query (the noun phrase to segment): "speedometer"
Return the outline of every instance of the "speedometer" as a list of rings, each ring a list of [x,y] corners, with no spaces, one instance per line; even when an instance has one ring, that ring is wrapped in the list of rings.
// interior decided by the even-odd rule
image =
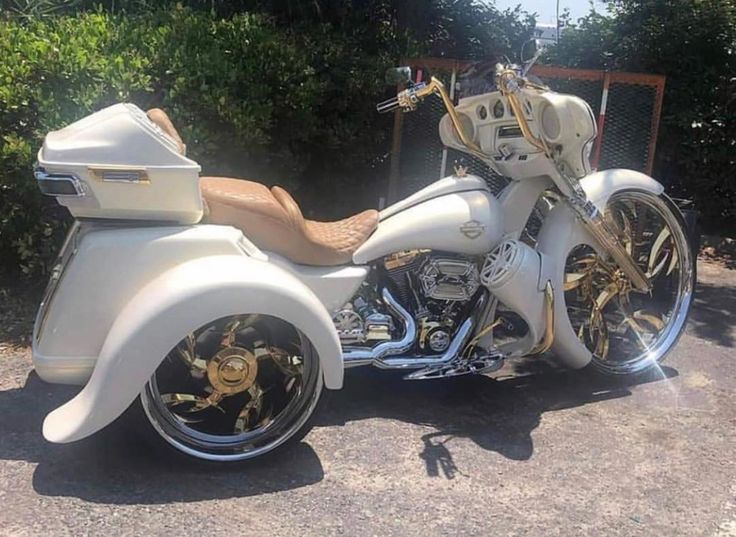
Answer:
[[[505,108],[503,103],[501,100],[497,100],[494,105],[493,108],[493,114],[494,118],[501,118],[503,117],[505,112]]]

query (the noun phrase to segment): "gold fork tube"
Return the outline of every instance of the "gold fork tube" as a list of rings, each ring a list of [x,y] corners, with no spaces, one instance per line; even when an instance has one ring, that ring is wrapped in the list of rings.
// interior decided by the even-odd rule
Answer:
[[[469,138],[462,127],[459,116],[451,99],[443,83],[433,76],[428,85],[416,92],[416,96],[421,99],[433,94],[439,95],[442,100],[455,131],[461,143],[474,155],[486,161],[489,157],[474,141]]]

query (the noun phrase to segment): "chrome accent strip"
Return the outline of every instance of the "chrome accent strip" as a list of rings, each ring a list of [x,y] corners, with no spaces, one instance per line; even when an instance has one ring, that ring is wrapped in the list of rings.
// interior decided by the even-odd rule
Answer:
[[[98,180],[106,182],[133,184],[150,184],[150,180],[146,168],[138,167],[97,166],[88,168],[89,173]]]
[[[62,247],[50,272],[50,277],[35,319],[32,338],[33,343],[37,343],[41,338],[47,315],[49,306],[60,283],[63,275],[68,264],[77,252],[79,234],[81,230],[81,224],[75,220],[66,237]]]

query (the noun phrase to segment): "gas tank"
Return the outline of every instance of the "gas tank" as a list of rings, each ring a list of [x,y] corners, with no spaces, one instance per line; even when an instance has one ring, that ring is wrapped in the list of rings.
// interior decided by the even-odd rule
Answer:
[[[444,178],[381,212],[379,224],[375,232],[353,255],[353,261],[358,264],[364,264],[392,253],[410,249],[428,249],[476,256],[488,252],[501,240],[503,233],[503,220],[502,207],[480,178],[469,176],[458,182],[455,178]]]

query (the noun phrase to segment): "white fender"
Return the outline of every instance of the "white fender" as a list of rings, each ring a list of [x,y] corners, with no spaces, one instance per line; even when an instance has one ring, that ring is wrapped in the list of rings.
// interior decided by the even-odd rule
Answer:
[[[599,251],[600,247],[594,239],[583,227],[572,210],[565,204],[560,203],[550,213],[545,220],[538,236],[538,250],[544,254],[542,271],[544,280],[549,279],[553,284],[555,295],[555,337],[552,349],[554,353],[565,366],[576,369],[584,367],[591,361],[591,353],[578,338],[572,327],[567,314],[563,288],[564,269],[568,253],[575,245],[586,244]],[[636,171],[621,169],[614,169],[594,173],[583,178],[580,183],[588,198],[600,211],[604,211],[610,196],[616,192],[628,189],[646,190],[659,196],[664,190],[663,186],[651,177]]]
[[[90,380],[77,396],[48,415],[43,423],[43,435],[48,441],[66,443],[86,437],[111,423],[133,402],[165,356],[188,333],[215,319],[242,313],[260,313],[279,317],[291,323],[305,334],[317,351],[326,387],[336,389],[342,388],[343,370],[340,344],[331,319],[324,306],[311,290],[286,271],[268,262],[242,256],[223,255],[207,257],[189,261],[167,271],[142,288],[124,307],[111,328],[103,345]]]

